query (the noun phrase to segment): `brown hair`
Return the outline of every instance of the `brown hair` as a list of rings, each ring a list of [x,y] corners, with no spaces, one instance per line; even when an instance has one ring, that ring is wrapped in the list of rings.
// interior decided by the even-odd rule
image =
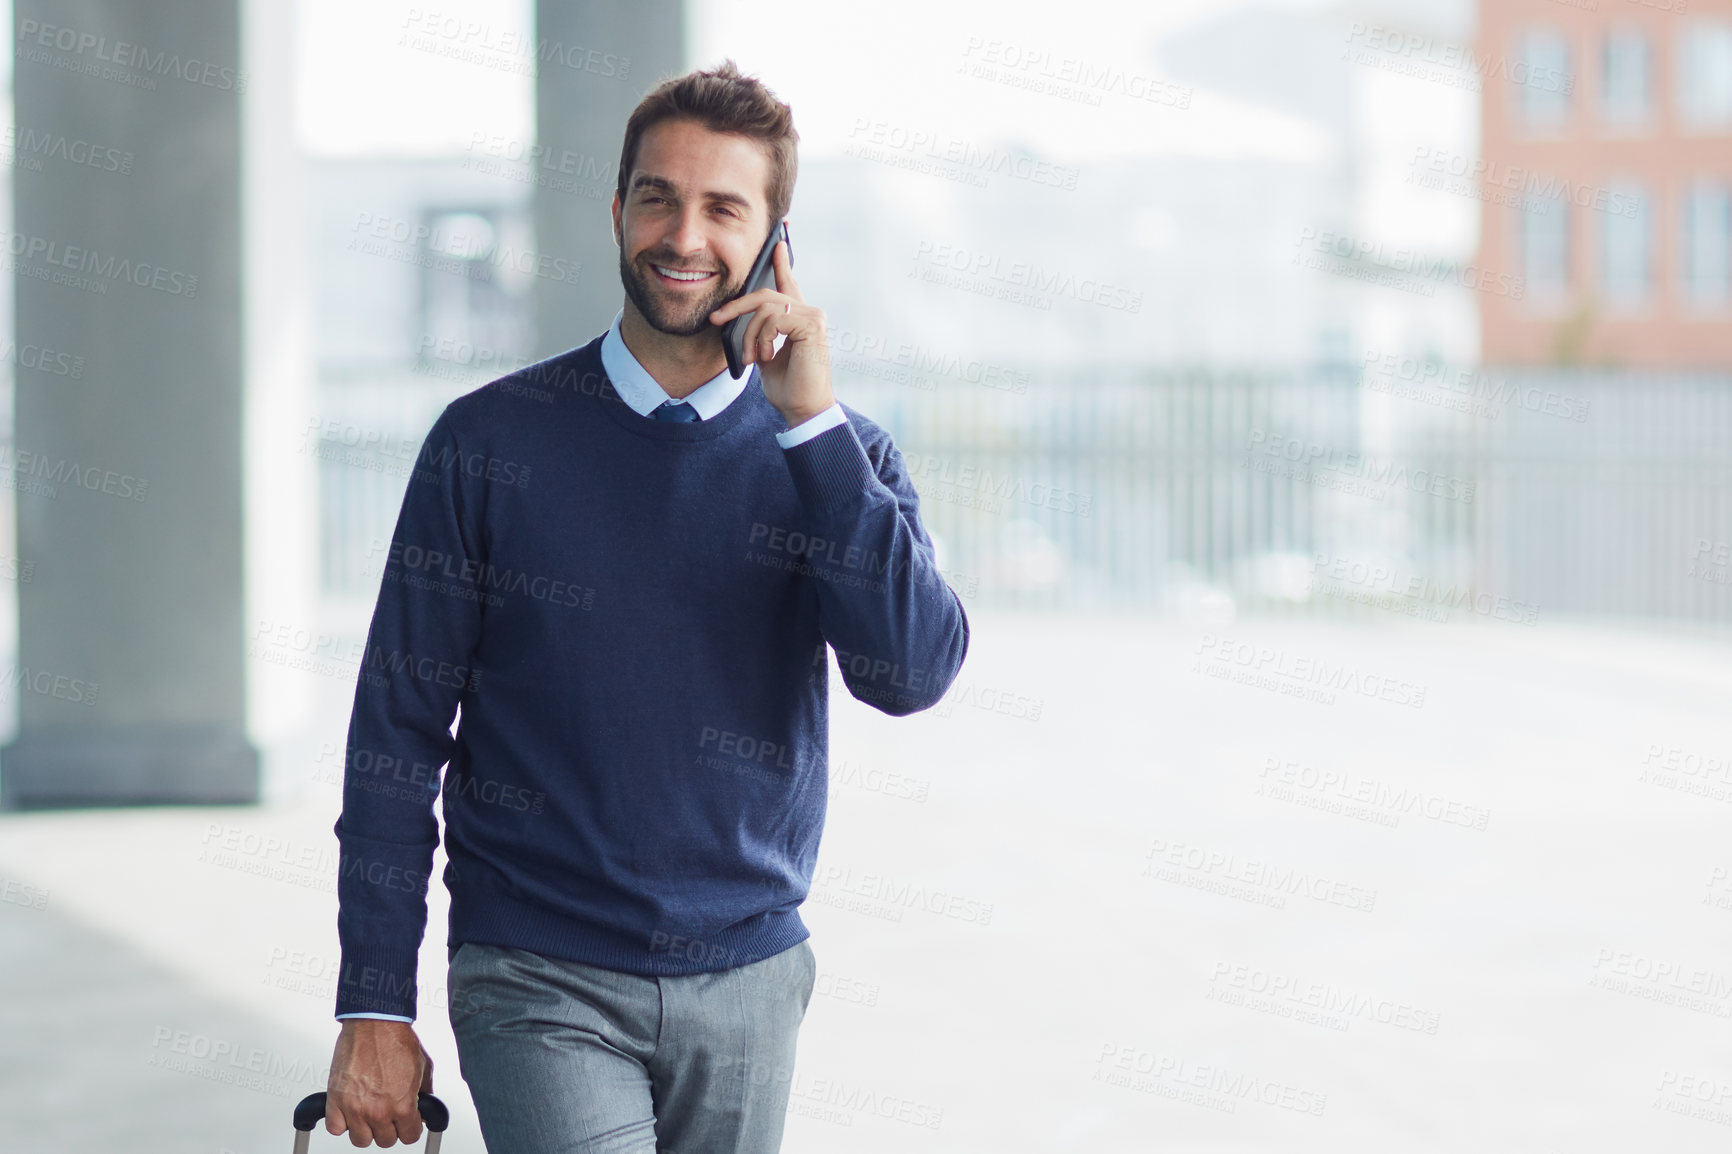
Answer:
[[[794,127],[791,108],[773,95],[759,80],[741,75],[732,59],[725,59],[719,67],[665,80],[644,97],[627,121],[616,187],[622,204],[626,201],[627,185],[643,133],[655,124],[674,119],[691,119],[712,132],[740,134],[764,145],[770,162],[767,196],[771,221],[779,221],[788,214],[797,173],[797,133]]]

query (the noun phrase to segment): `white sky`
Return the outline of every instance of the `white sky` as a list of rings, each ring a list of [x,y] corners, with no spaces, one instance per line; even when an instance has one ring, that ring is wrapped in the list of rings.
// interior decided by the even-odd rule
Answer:
[[[403,44],[411,11],[433,11],[490,26],[496,35],[533,28],[531,0],[439,0],[436,5],[390,3],[385,0],[297,0],[296,131],[305,150],[316,155],[446,155],[465,151],[473,131],[505,132],[515,139],[530,139],[535,121],[531,79],[516,73],[443,57]]]
[[[688,0],[688,67],[710,66],[729,56],[794,107],[804,157],[840,155],[858,124],[876,121],[982,147],[1014,145],[1053,163],[1080,165],[1127,155],[1327,163],[1333,142],[1326,128],[1272,107],[1252,105],[1198,88],[1183,111],[1110,93],[1095,107],[960,74],[968,46],[995,42],[1065,60],[1161,79],[1154,50],[1162,37],[1241,7],[1334,8],[1337,0],[885,0],[791,6],[783,0]],[[444,17],[483,26],[490,43],[526,39],[533,26],[534,0],[440,0],[435,10],[381,0],[299,0],[297,131],[304,149],[315,155],[446,156],[463,153],[476,132],[527,141],[534,139],[533,82],[506,52],[485,52],[488,64],[456,59],[409,44],[412,11],[437,11]],[[1350,73],[1359,88],[1360,226],[1369,236],[1440,251],[1468,253],[1476,236],[1477,204],[1407,184],[1415,144],[1470,153],[1477,148],[1475,103],[1457,90],[1366,68]],[[1405,19],[1433,9],[1455,11],[1468,0],[1361,0],[1361,6],[1384,4]]]
[[[729,55],[795,107],[805,155],[839,154],[858,119],[874,119],[935,130],[970,141],[1017,141],[1038,155],[1065,163],[1138,153],[1311,159],[1324,144],[1310,125],[1272,109],[1251,107],[1199,90],[1184,111],[1110,95],[1096,108],[958,75],[967,45],[995,42],[1158,78],[1152,50],[1161,35],[1244,4],[1249,0],[942,0],[877,0],[873,3],[789,5],[783,0],[687,0],[689,65],[709,65]],[[531,79],[509,69],[457,60],[404,43],[412,11],[436,10],[381,0],[299,0],[297,127],[303,147],[317,155],[446,155],[464,150],[475,130],[531,139],[534,119]],[[485,25],[494,39],[532,29],[534,0],[439,0],[440,15]],[[1319,7],[1324,0],[1264,0],[1264,6]]]

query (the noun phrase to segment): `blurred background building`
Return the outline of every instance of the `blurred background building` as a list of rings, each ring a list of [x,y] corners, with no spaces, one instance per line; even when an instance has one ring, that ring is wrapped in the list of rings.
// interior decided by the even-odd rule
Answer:
[[[1732,368],[1732,111],[1732,5],[1723,0],[1570,6],[1544,0],[1484,3],[1474,51],[1482,61],[1501,61],[1530,78],[1483,101],[1485,214],[1480,251],[1482,262],[1520,269],[1531,290],[1522,300],[1488,296],[1483,302],[1484,359],[1493,364],[1560,364],[1696,370]]]

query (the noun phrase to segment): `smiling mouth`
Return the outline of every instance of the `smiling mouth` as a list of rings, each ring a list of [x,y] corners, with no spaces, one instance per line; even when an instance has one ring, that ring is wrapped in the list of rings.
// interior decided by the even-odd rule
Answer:
[[[716,270],[683,270],[652,264],[651,268],[656,272],[659,278],[672,283],[681,284],[692,284],[701,283],[716,275]]]

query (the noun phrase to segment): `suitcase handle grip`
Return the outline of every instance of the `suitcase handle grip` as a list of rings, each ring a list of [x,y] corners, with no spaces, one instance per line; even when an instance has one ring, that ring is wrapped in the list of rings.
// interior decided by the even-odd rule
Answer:
[[[293,1118],[294,1129],[298,1132],[296,1150],[301,1151],[305,1149],[306,1136],[327,1113],[327,1093],[315,1092],[302,1099],[295,1108]],[[419,1113],[427,1130],[436,1136],[446,1130],[449,1124],[449,1110],[442,1100],[432,1094],[419,1093],[417,1102]],[[437,1137],[429,1138],[428,1153],[437,1150]]]

